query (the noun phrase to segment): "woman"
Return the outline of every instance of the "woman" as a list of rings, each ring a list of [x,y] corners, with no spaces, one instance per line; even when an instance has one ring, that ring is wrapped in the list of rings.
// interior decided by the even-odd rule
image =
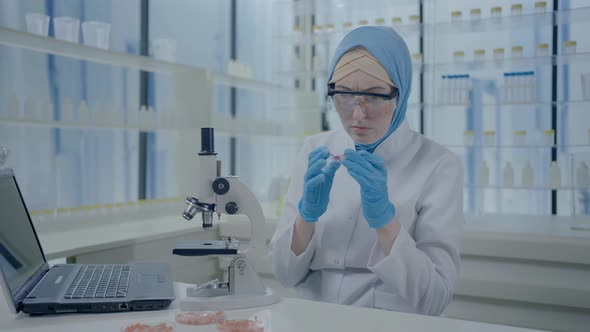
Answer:
[[[460,161],[448,150],[410,129],[404,119],[412,80],[412,64],[407,45],[393,29],[385,27],[367,26],[355,29],[345,36],[336,51],[331,64],[328,89],[344,129],[311,136],[303,144],[286,199],[280,224],[270,243],[273,271],[284,287],[295,287],[299,296],[307,299],[439,316],[451,300],[460,265],[459,248],[461,226],[463,222],[463,177]],[[341,162],[339,157],[330,155],[343,153]]]

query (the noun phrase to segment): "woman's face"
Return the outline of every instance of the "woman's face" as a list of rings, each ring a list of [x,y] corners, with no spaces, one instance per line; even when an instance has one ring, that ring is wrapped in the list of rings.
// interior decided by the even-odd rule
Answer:
[[[379,98],[360,96],[355,96],[351,99],[348,95],[346,100],[340,99],[339,95],[335,95],[333,100],[335,108],[345,129],[355,143],[364,144],[370,144],[375,142],[382,138],[388,130],[396,107],[396,99],[388,100],[383,100]],[[335,82],[334,90],[342,91],[369,92],[384,94],[390,94],[393,88],[392,86],[361,71],[358,70]]]

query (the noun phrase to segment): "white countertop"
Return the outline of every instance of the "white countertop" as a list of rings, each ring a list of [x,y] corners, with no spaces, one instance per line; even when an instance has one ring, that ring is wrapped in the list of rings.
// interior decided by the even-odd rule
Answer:
[[[372,332],[383,331],[436,331],[443,332],[478,331],[513,332],[536,331],[528,329],[427,316],[393,312],[382,310],[323,303],[290,298],[284,298],[278,303],[268,307],[227,311],[226,315],[228,319],[246,319],[254,314],[264,312],[267,319],[268,329],[264,332],[315,331],[355,331],[368,331]],[[3,332],[30,331],[80,331],[89,332],[120,331],[121,327],[137,322],[151,323],[162,322],[173,322],[175,315],[179,310],[175,300],[168,310],[160,311],[101,314],[68,314],[31,317],[22,313],[16,316],[8,313],[3,300],[0,306],[0,324]],[[214,326],[197,327],[176,323],[176,331],[216,331]],[[177,296],[183,294],[187,284],[175,284]]]

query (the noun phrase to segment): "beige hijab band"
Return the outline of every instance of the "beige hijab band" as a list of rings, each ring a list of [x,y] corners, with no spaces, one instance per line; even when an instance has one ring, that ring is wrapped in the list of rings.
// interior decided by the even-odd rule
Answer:
[[[342,79],[355,71],[359,70],[369,75],[390,85],[395,86],[392,82],[384,68],[369,52],[363,49],[357,48],[346,53],[341,57],[336,66],[332,78],[328,83],[334,83]]]

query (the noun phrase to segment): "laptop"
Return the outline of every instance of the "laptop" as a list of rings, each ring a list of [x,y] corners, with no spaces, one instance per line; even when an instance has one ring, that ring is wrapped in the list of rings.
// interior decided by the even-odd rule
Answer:
[[[164,263],[98,264],[93,265],[71,264],[48,265],[33,224],[25,204],[12,169],[0,169],[0,287],[13,313],[44,314],[82,312],[89,313],[155,310],[167,308],[174,299],[174,293],[169,266]]]

